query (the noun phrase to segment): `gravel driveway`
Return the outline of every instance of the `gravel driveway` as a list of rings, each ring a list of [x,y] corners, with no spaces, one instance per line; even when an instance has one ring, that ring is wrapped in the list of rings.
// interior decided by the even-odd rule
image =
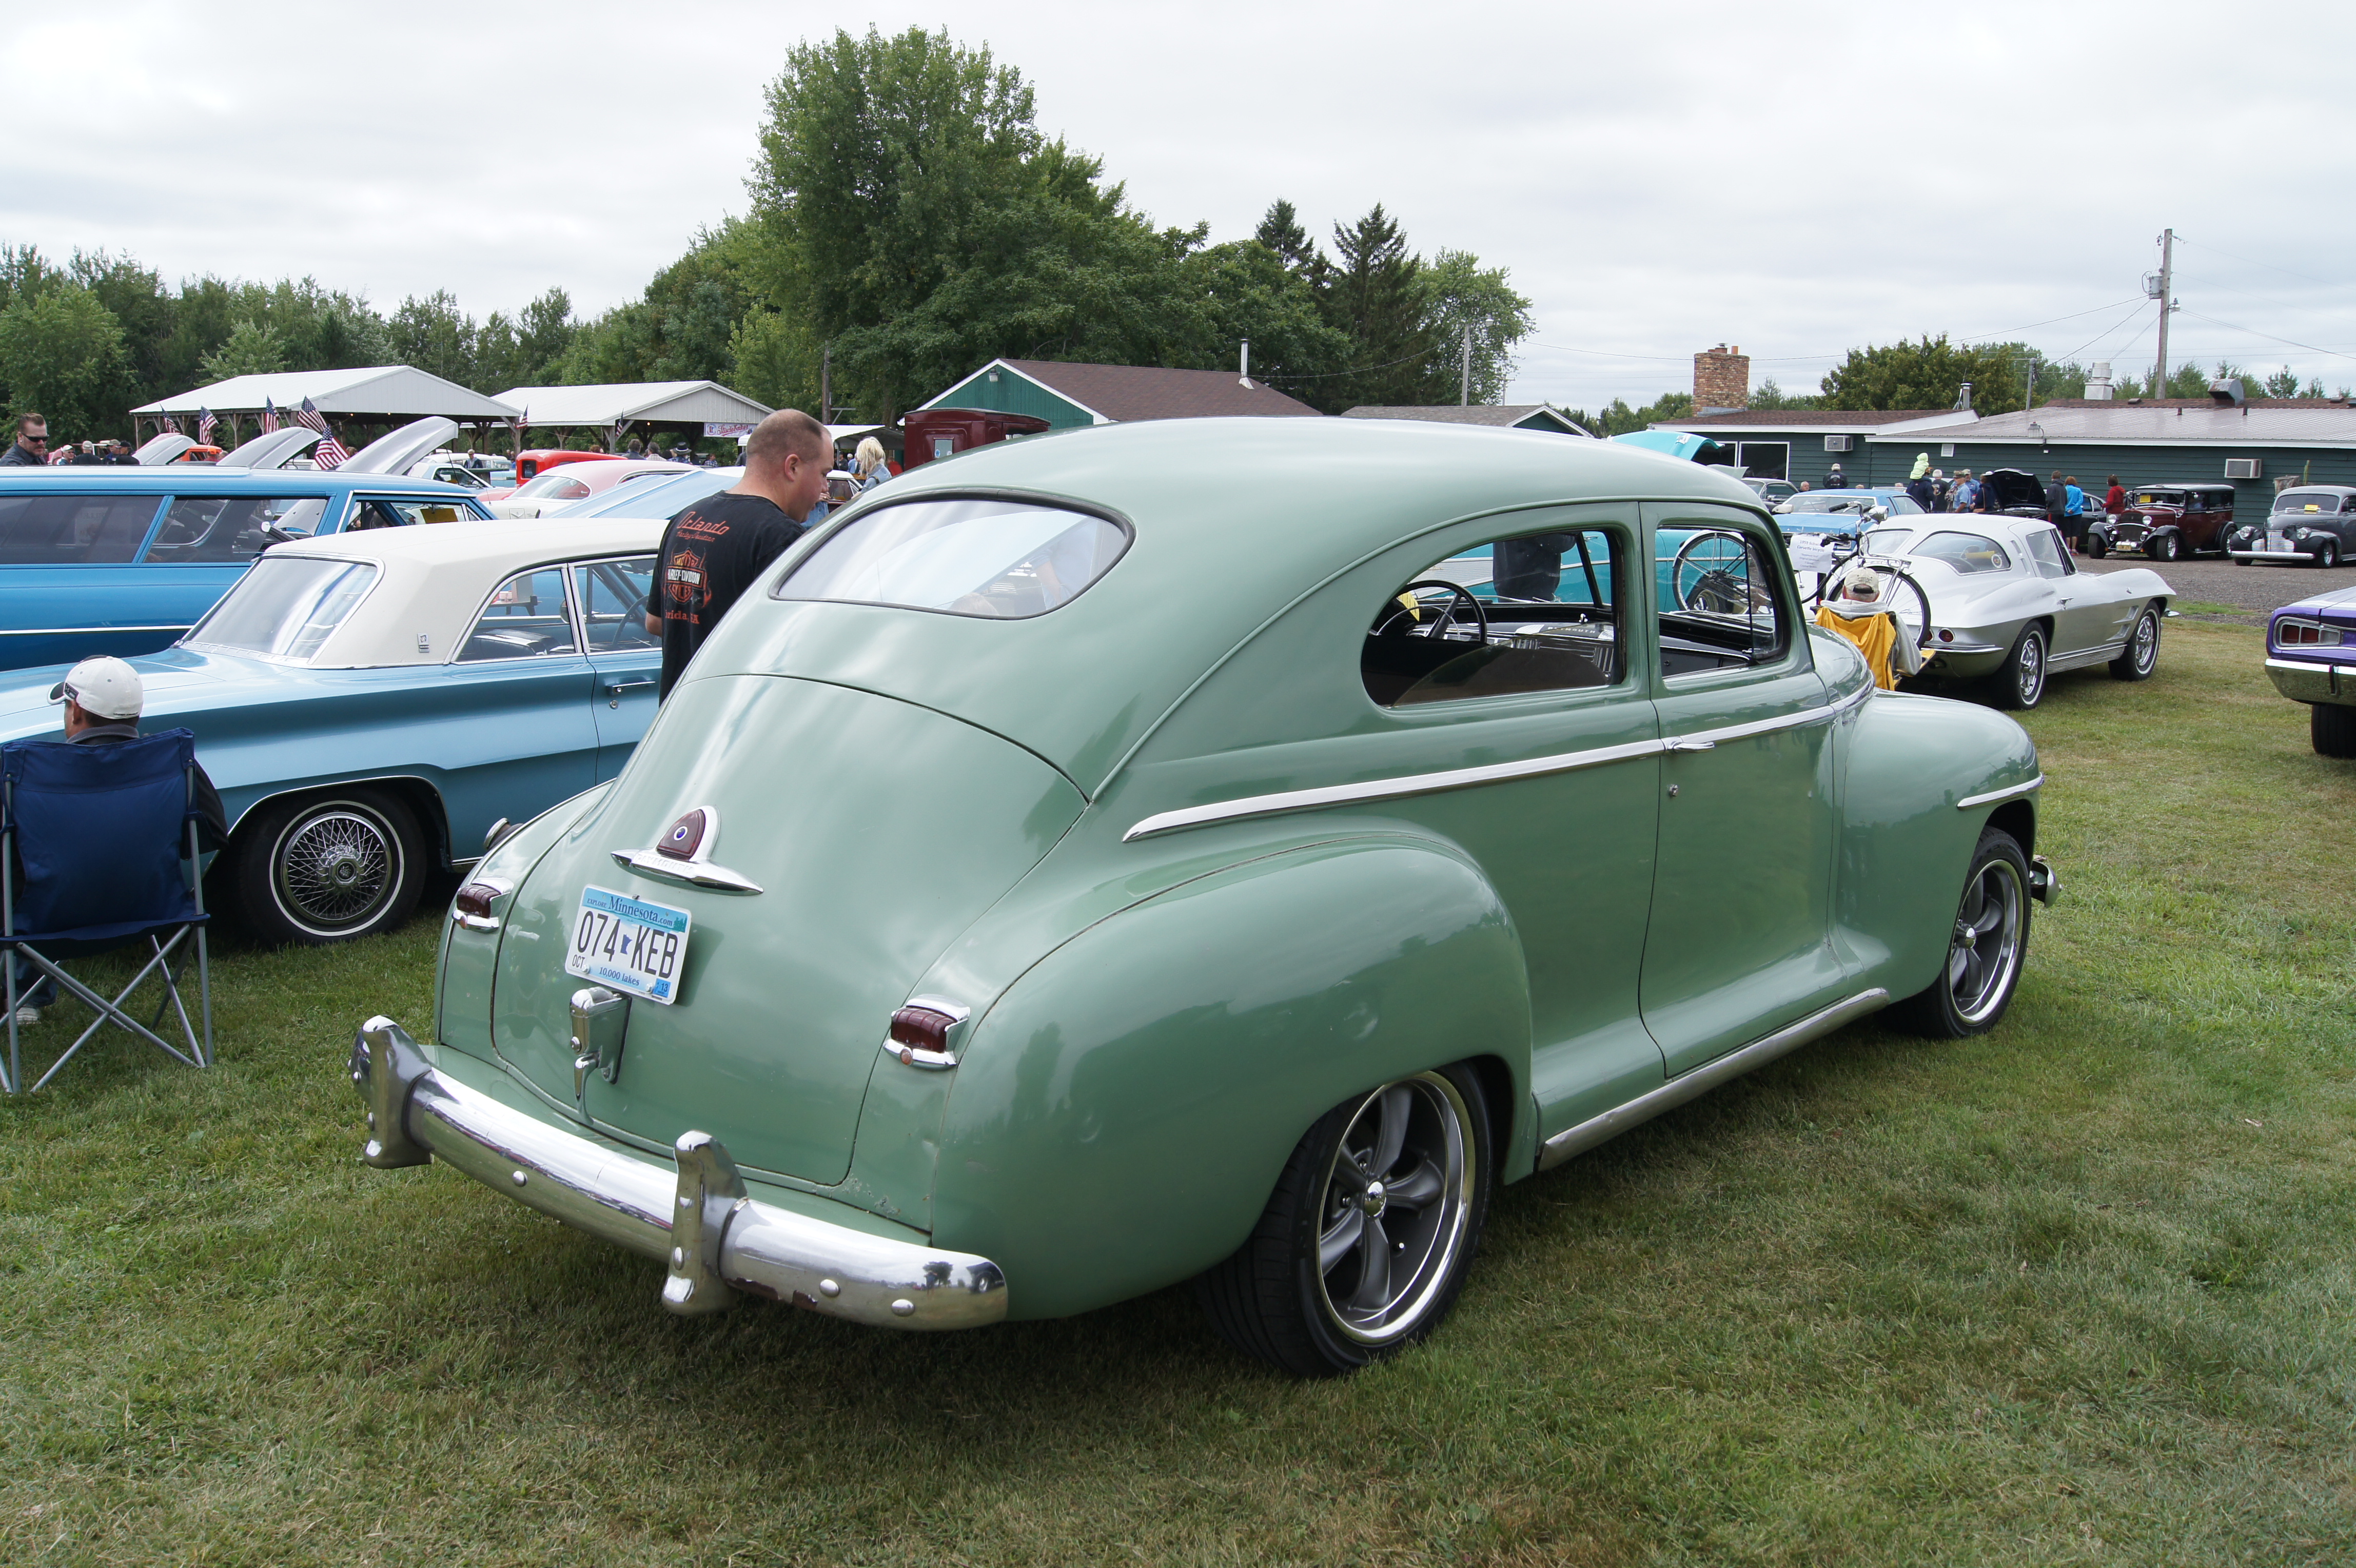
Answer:
[[[2180,559],[2171,563],[2154,563],[2136,555],[2111,555],[2101,560],[2079,559],[2080,572],[2097,575],[2138,566],[2154,568],[2187,601],[2236,607],[2233,614],[2193,614],[2189,618],[2263,624],[2267,614],[2278,607],[2328,589],[2356,586],[2356,570],[2346,566],[2330,570],[2268,564],[2242,564],[2222,558]]]

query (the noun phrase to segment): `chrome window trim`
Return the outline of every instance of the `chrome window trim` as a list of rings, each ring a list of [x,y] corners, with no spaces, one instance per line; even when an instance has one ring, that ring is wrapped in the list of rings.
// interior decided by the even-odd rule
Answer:
[[[2026,782],[1996,790],[1960,799],[1954,803],[1958,810],[1969,810],[2025,795],[2040,789],[2046,779],[2041,771],[2037,777]]]
[[[1573,771],[1652,756],[1713,749],[1719,744],[1829,721],[1869,697],[1876,688],[1869,683],[1837,702],[1785,714],[1720,728],[1505,763],[1262,795],[1158,813],[1142,819],[1124,832],[1122,843],[1190,828],[1343,804],[1356,804],[1435,793],[1487,783]]]
[[[564,558],[515,567],[497,579],[461,633],[449,655],[442,662],[445,668],[461,665],[493,666],[541,660],[552,660],[568,657],[586,661],[588,658],[584,619],[578,602],[574,580],[575,568],[589,562]],[[460,656],[494,602],[498,592],[517,577],[546,571],[557,571],[562,583],[568,623],[574,634],[575,645],[571,654],[514,655],[495,659],[463,660]]]

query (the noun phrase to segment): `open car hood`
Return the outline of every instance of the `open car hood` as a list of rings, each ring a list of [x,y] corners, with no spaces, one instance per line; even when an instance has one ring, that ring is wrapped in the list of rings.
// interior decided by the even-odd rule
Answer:
[[[218,466],[224,467],[243,467],[253,470],[276,470],[323,438],[320,434],[301,426],[287,426],[258,436],[224,454]]]

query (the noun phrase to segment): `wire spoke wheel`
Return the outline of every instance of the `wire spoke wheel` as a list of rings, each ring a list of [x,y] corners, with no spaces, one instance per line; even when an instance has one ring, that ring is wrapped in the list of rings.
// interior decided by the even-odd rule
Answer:
[[[390,790],[363,786],[312,797],[282,799],[257,807],[239,824],[230,854],[232,888],[250,925],[266,941],[314,944],[339,941],[389,929],[405,919],[418,901],[432,849],[409,806]]]
[[[1419,1327],[1449,1279],[1472,1215],[1472,1187],[1466,1107],[1453,1084],[1435,1072],[1387,1084],[1363,1100],[1348,1122],[1328,1165],[1318,1203],[1317,1293],[1333,1327],[1361,1344],[1382,1345]]]
[[[314,930],[329,931],[365,924],[387,901],[400,879],[402,849],[391,825],[371,811],[340,805],[298,818],[281,839],[273,867],[275,889],[291,915]]]

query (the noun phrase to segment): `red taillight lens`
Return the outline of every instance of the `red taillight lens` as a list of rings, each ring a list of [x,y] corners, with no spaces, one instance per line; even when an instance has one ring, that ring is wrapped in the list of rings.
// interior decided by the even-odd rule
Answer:
[[[918,1006],[907,1006],[895,1011],[891,1019],[889,1036],[895,1044],[933,1053],[946,1053],[948,1049],[948,1034],[956,1020],[942,1012]]]
[[[460,886],[454,899],[454,907],[459,913],[487,918],[493,914],[492,905],[502,890],[487,883],[473,882]]]

